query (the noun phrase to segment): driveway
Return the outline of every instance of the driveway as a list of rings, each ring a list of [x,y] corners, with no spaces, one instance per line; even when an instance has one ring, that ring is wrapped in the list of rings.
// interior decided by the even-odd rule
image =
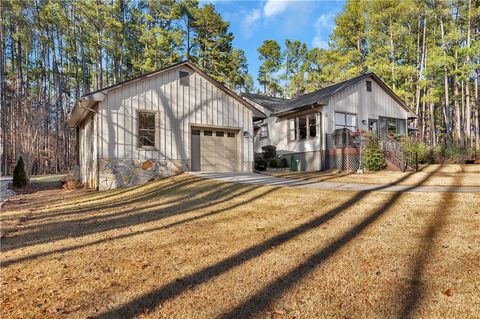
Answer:
[[[450,192],[473,193],[480,192],[480,187],[470,186],[430,186],[424,185],[412,186],[388,184],[366,184],[350,183],[326,182],[318,182],[308,181],[290,178],[282,178],[253,173],[229,172],[189,172],[189,174],[199,177],[211,179],[225,182],[229,182],[245,184],[273,186],[306,188],[313,189],[342,190],[357,191],[375,191],[398,192]]]
[[[8,198],[9,197],[15,194],[15,192],[14,191],[7,188],[9,183],[13,180],[12,179],[11,177],[2,177],[4,176],[0,177],[0,208],[1,208],[3,204]]]

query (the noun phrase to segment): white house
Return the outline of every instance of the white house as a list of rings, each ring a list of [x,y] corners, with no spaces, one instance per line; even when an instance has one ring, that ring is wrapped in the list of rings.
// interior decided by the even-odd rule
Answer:
[[[293,99],[283,99],[264,96],[257,94],[243,94],[244,99],[248,101],[268,116],[265,120],[259,119],[255,124],[254,152],[261,152],[263,146],[270,145],[276,146],[278,154],[290,161],[293,157],[299,164],[299,169],[309,171],[322,170],[335,167],[341,169],[353,169],[358,163],[358,151],[349,147],[335,148],[332,137],[335,130],[342,129],[351,131],[364,130],[374,130],[381,136],[389,132],[398,135],[407,135],[407,119],[416,117],[395,93],[373,73],[368,73],[354,78]]]
[[[253,121],[265,118],[265,114],[257,110],[249,103],[206,74],[189,62],[182,62],[155,72],[87,94],[81,98],[77,102],[68,119],[68,125],[77,129],[78,139],[78,176],[81,181],[91,187],[101,190],[143,183],[160,176],[166,176],[189,170],[208,171],[230,171],[251,172],[253,168]]]

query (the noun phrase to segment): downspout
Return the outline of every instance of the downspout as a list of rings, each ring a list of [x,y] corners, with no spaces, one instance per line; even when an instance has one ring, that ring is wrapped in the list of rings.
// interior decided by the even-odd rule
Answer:
[[[99,113],[97,111],[95,115],[94,113],[94,120],[95,118],[94,125],[96,121],[97,122],[96,127],[96,168],[97,172],[96,179],[96,189],[98,192],[99,188],[99,182],[100,180],[99,175],[100,171],[99,158],[99,135],[98,116]]]

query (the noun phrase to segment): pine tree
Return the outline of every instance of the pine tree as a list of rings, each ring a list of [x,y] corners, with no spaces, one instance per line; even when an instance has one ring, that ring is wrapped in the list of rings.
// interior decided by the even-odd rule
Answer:
[[[20,157],[13,171],[13,187],[19,188],[21,187],[25,187],[27,184],[27,179],[23,159],[20,155]]]
[[[260,66],[258,78],[259,83],[264,86],[264,93],[271,95],[279,95],[282,91],[276,73],[280,70],[282,63],[282,57],[280,45],[274,40],[265,40],[260,48],[258,48],[259,56],[260,61],[262,61],[262,65]]]

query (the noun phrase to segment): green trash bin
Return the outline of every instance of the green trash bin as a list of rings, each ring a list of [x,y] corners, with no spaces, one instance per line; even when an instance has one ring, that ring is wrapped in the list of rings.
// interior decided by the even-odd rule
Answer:
[[[290,162],[290,170],[293,171],[298,171],[298,163],[294,156],[292,156]]]

